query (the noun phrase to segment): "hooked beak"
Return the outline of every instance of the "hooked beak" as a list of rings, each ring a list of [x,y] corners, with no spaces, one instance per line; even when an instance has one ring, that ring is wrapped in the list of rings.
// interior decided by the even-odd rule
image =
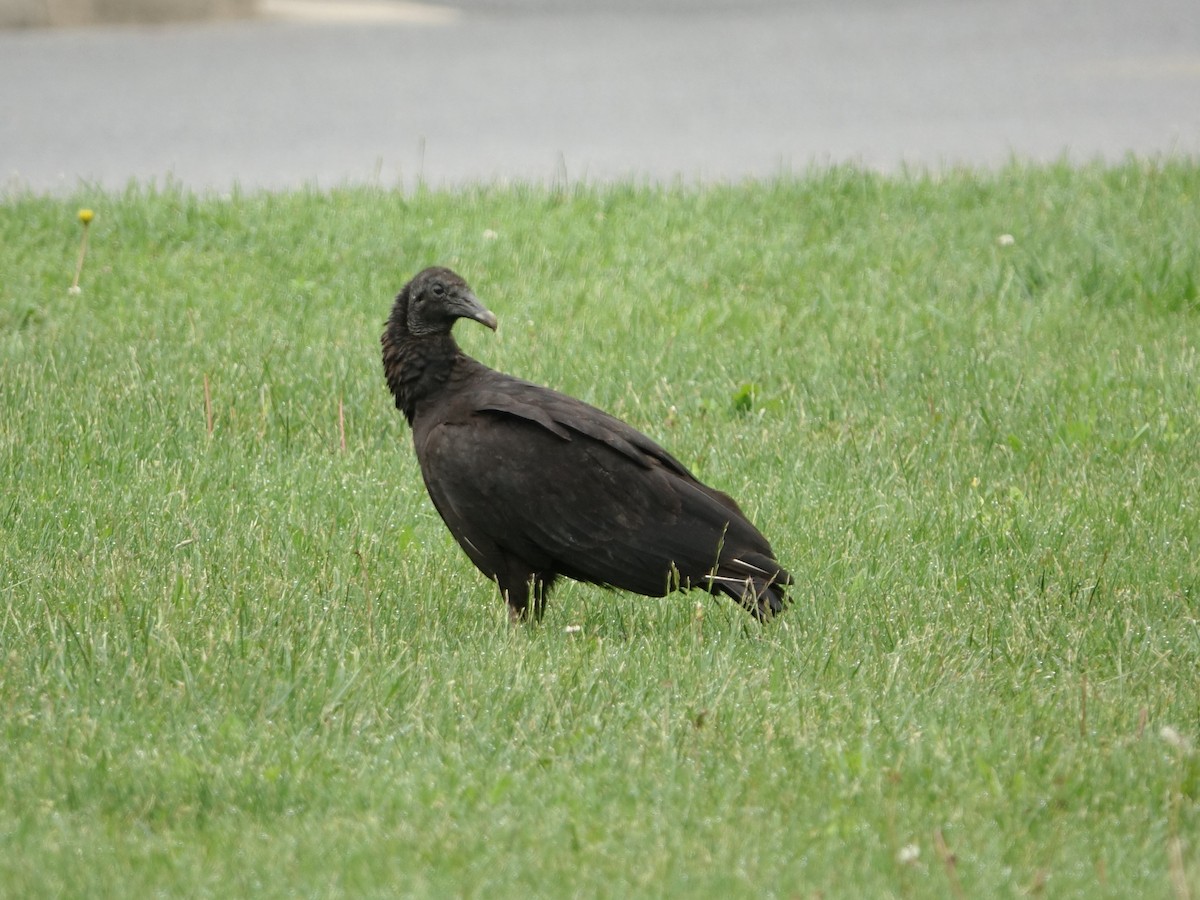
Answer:
[[[472,319],[495,331],[498,325],[497,317],[489,310],[470,291],[456,297],[455,311],[460,317]]]

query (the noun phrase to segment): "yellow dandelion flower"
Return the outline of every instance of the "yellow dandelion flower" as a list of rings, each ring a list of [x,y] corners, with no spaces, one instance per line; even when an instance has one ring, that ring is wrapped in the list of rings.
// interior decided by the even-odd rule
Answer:
[[[94,212],[88,208],[81,208],[76,215],[83,226],[82,236],[73,283],[69,289],[69,294],[76,295],[80,293],[79,281],[87,250],[88,234],[88,226],[94,217]]]

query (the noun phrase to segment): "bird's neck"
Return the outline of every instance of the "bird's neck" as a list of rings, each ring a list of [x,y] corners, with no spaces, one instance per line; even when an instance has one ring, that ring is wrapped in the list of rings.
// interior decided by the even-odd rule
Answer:
[[[385,345],[384,360],[385,374],[396,405],[411,425],[421,405],[436,395],[450,378],[457,364],[465,358],[451,335],[418,338],[404,334]]]

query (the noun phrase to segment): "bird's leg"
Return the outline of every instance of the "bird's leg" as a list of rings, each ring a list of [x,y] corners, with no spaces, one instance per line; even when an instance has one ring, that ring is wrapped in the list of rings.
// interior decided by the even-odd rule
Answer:
[[[541,621],[549,591],[557,577],[555,573],[528,573],[518,580],[507,578],[499,582],[502,595],[505,599],[508,607],[510,619],[513,623],[523,622],[528,620]]]
[[[534,620],[540,622],[544,613],[548,593],[555,577],[554,575],[546,576],[540,573],[535,573],[530,580],[530,592],[532,596],[532,613]]]
[[[502,596],[506,602],[511,623],[525,622],[529,617],[530,593],[537,580],[535,574],[522,566],[510,565],[509,570],[498,574],[496,579]],[[535,616],[538,602],[535,596]]]
[[[510,621],[515,624],[522,622],[527,618],[529,591],[529,581],[523,581],[511,582],[503,581],[499,582],[500,592],[507,605]]]

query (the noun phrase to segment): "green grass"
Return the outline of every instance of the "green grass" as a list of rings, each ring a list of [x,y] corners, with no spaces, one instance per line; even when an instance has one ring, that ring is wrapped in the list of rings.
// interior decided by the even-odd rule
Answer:
[[[1200,165],[1131,162],[1113,167],[1047,167],[888,177],[841,168],[774,183],[721,187],[482,188],[408,195],[366,189],[204,198],[169,189],[55,199],[10,195],[0,205],[0,888],[4,896],[993,896],[1184,897],[1200,891]],[[767,627],[700,593],[654,600],[569,584],[557,593],[541,626],[510,628],[501,600],[452,542],[424,494],[405,427],[383,385],[376,342],[393,295],[410,275],[432,262],[457,267],[502,321],[497,336],[466,323],[459,340],[482,361],[603,405],[662,441],[705,479],[737,496],[797,577],[796,605]],[[80,296],[69,296],[83,205],[96,209]]]

